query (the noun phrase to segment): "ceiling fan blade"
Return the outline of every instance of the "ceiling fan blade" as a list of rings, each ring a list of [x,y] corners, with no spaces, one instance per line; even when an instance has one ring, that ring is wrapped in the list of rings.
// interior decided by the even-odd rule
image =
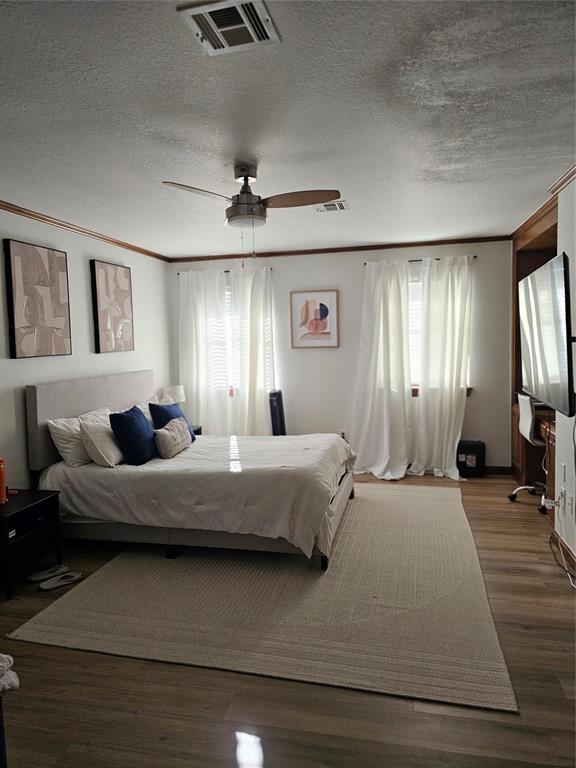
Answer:
[[[224,199],[231,202],[231,198],[217,193],[202,189],[186,185],[179,183],[168,181],[163,181],[162,183],[169,186],[202,195],[204,196],[213,197]]]
[[[315,205],[335,200],[341,197],[341,193],[337,190],[306,190],[275,195],[262,199],[262,204],[269,208],[297,207],[302,206]]]

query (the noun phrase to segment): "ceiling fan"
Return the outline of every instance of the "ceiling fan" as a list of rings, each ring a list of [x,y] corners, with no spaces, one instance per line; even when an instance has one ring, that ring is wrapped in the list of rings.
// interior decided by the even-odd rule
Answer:
[[[307,190],[274,195],[266,198],[253,194],[249,182],[256,181],[257,171],[256,166],[246,163],[237,163],[234,169],[235,179],[243,183],[239,193],[230,197],[206,190],[170,181],[162,181],[163,184],[194,193],[226,200],[231,204],[226,210],[226,220],[228,225],[236,227],[260,227],[266,225],[268,208],[283,208],[316,205],[336,200],[340,197],[340,190]]]

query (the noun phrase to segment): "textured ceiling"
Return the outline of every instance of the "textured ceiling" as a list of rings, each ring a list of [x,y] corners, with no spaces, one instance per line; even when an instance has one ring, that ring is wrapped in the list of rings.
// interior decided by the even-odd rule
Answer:
[[[231,171],[236,158],[259,163],[255,193],[266,195],[310,187],[340,188],[351,209],[341,214],[317,214],[313,208],[270,211],[267,227],[256,231],[256,250],[286,249],[508,233],[545,200],[547,187],[574,161],[574,2],[496,2],[274,1],[267,3],[283,42],[225,56],[208,57],[169,2],[44,2],[0,3],[0,198],[175,256],[240,251],[240,232],[223,226],[225,204],[160,186],[164,178],[230,194],[238,190]]]

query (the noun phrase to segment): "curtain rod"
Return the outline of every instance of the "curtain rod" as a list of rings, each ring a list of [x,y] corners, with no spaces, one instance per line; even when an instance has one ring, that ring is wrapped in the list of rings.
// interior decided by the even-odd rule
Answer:
[[[422,262],[425,260],[423,259],[411,259],[406,263],[413,263]],[[475,260],[479,257],[475,254],[471,256],[473,260]],[[378,262],[364,262],[364,266],[365,266],[369,263],[380,263]],[[441,257],[434,257],[434,260],[441,260]]]

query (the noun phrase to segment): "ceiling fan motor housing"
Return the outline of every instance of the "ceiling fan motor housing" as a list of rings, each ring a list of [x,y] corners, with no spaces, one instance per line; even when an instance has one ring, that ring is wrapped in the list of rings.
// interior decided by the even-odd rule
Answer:
[[[257,166],[251,163],[239,162],[234,165],[234,178],[240,182],[244,182],[247,178],[249,182],[254,182],[257,177]]]
[[[267,214],[266,207],[262,204],[260,196],[249,193],[242,193],[232,196],[233,204],[226,209],[226,218],[229,226],[240,227],[260,227],[265,225],[267,220]]]

